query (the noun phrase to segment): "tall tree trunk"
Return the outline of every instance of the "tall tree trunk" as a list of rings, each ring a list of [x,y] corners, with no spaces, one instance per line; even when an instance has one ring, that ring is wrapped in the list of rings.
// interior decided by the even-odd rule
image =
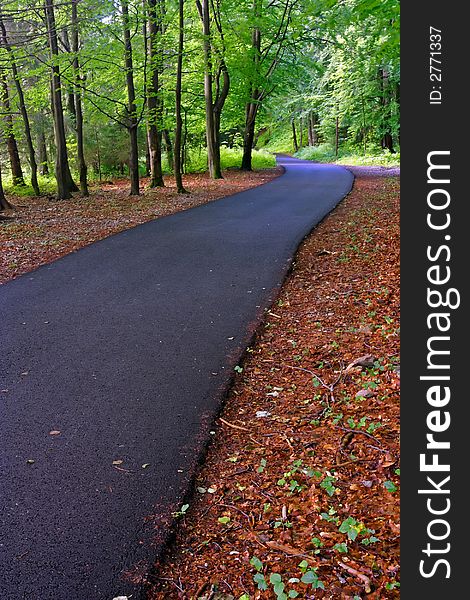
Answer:
[[[2,178],[1,167],[0,170],[0,212],[7,209],[12,209],[13,207],[8,201],[4,193]]]
[[[339,149],[339,116],[336,117],[335,130],[335,156],[338,157]]]
[[[298,145],[297,139],[295,122],[295,118],[292,118],[292,126],[293,144],[294,152],[297,152],[299,148]]]
[[[39,159],[39,165],[41,175],[45,176],[49,175],[49,170],[47,150],[46,140],[44,131],[40,131],[38,145]]]
[[[388,71],[384,68],[379,70],[379,74],[381,81],[382,94],[381,103],[384,108],[384,120],[385,122],[385,117],[390,118],[390,114],[389,81],[389,75]],[[390,131],[385,131],[382,137],[381,142],[381,147],[388,150],[392,153],[396,153],[393,146],[393,139],[392,135]]]
[[[72,0],[72,17],[71,21],[72,29],[72,45],[73,59],[74,81],[75,86],[74,93],[75,121],[77,140],[77,159],[79,171],[80,189],[83,197],[89,196],[87,180],[87,167],[84,154],[83,116],[82,103],[81,81],[79,59],[78,55],[79,51],[79,28],[77,6],[78,0]]]
[[[19,106],[23,121],[31,171],[31,184],[36,196],[40,196],[40,191],[37,178],[37,166],[28,113],[26,107],[24,95],[21,83],[13,50],[10,45],[2,16],[0,12],[0,39],[3,46],[7,51],[10,61],[10,65],[17,93]]]
[[[311,146],[315,146],[316,142],[315,125],[315,116],[313,112],[309,114],[308,123],[308,135],[309,145]]]
[[[99,140],[98,133],[96,130],[95,134],[96,148],[97,149],[96,154],[97,165],[98,169],[99,180],[101,183],[102,179],[102,174],[101,155],[100,142]]]
[[[183,125],[181,111],[182,83],[182,66],[184,43],[184,0],[179,0],[179,23],[178,46],[177,68],[175,92],[175,101],[176,123],[174,146],[174,171],[177,189],[177,193],[188,193],[183,185],[181,163],[181,151],[182,129]]]
[[[167,158],[168,166],[171,172],[173,170],[174,158],[173,147],[170,135],[170,133],[166,127],[163,131],[163,138],[165,142],[165,147]]]
[[[3,118],[4,124],[4,134],[6,141],[10,164],[12,177],[12,183],[16,186],[24,186],[25,184],[16,138],[14,134],[13,123],[10,101],[7,76],[5,72],[1,70],[0,77],[0,93],[4,114]]]
[[[148,139],[150,155],[150,187],[160,187],[164,186],[162,166],[162,102],[160,96],[160,71],[162,67],[161,45],[162,25],[163,14],[162,13],[161,0],[147,0],[149,39],[148,47],[150,72],[147,84]]]
[[[139,176],[138,153],[138,125],[134,76],[129,13],[128,0],[121,0],[121,4],[125,52],[125,59],[126,81],[128,100],[127,114],[128,120],[128,128],[130,140],[129,166],[131,185],[130,195],[140,195]]]
[[[142,32],[144,51],[144,55],[147,59],[149,53],[148,42],[148,35],[147,12],[146,8],[147,4],[147,0],[142,0],[143,19]],[[145,142],[145,176],[150,178],[151,172],[151,162],[150,153],[149,134],[148,117],[147,120]],[[147,68],[147,63],[144,69],[144,81],[143,86],[144,106],[148,116],[148,96],[147,75],[148,77]]]
[[[259,106],[259,101],[261,97],[261,93],[258,88],[257,82],[260,68],[261,46],[261,31],[256,24],[252,32],[253,68],[253,80],[255,83],[251,85],[250,94],[250,100],[247,104],[245,114],[245,127],[243,145],[243,155],[241,169],[247,171],[252,171],[252,151],[254,142],[256,118]],[[258,17],[259,7],[258,0],[253,0],[253,7],[256,21]]]
[[[218,179],[222,178],[220,162],[220,150],[217,146],[216,123],[214,116],[213,91],[212,89],[213,77],[213,70],[211,40],[210,15],[210,7],[209,0],[203,0],[200,2],[197,0],[198,9],[202,20],[203,38],[204,70],[204,91],[205,105],[206,127],[206,139],[208,159],[208,166],[210,177],[214,179]]]
[[[249,102],[246,107],[246,112],[245,127],[243,141],[243,153],[241,169],[247,171],[252,171],[252,153],[254,142],[256,117],[258,109],[258,104],[255,102]]]
[[[213,106],[214,120],[214,148],[216,155],[216,164],[218,165],[220,176],[222,179],[220,151],[221,143],[220,135],[221,121],[221,115],[230,87],[230,80],[228,70],[225,61],[223,57],[219,57],[220,63],[220,67],[217,76],[217,95],[216,100]],[[222,88],[220,85],[220,77],[222,77]]]
[[[304,144],[303,145],[304,131],[304,123],[302,115],[300,118],[300,149],[302,149]]]
[[[60,71],[58,63],[58,58],[59,54],[53,0],[45,0],[45,12],[49,46],[52,61],[51,94],[51,100],[54,123],[54,131],[56,147],[56,155],[55,174],[57,182],[58,192],[59,199],[66,199],[70,198],[72,192],[79,191],[73,180],[70,170],[67,151],[63,109]]]

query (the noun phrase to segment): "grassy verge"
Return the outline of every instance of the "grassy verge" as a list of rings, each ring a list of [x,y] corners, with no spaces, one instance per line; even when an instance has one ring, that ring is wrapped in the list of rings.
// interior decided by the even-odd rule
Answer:
[[[400,165],[400,153],[391,154],[389,151],[382,151],[361,153],[356,150],[341,149],[336,157],[334,148],[326,144],[322,144],[317,146],[308,146],[303,148],[294,155],[298,158],[318,162],[328,162],[346,165],[353,165],[376,166],[396,167]]]
[[[243,152],[241,148],[228,148],[222,145],[221,150],[221,165],[223,170],[239,168],[241,165]],[[190,151],[187,168],[188,174],[197,173],[204,173],[207,169],[207,151],[204,149]],[[273,154],[265,150],[254,150],[252,155],[253,167],[255,170],[273,168],[277,165]],[[24,197],[27,196],[34,196],[34,191],[27,177],[25,179],[26,185],[22,186],[13,186],[10,178],[5,177],[4,186],[5,193],[10,196]],[[44,177],[39,175],[38,181],[41,193],[47,195],[52,195],[56,193],[57,188],[55,180],[53,176]],[[168,175],[171,173],[166,156],[164,154],[162,165],[164,173]],[[91,173],[89,179],[90,185],[99,185],[99,181],[97,177]],[[105,173],[103,179],[110,179],[111,175]],[[74,178],[78,179],[77,173]]]

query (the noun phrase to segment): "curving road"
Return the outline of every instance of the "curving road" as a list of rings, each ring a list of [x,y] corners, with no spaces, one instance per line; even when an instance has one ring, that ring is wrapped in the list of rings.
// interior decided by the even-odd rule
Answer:
[[[263,313],[277,293],[300,241],[350,190],[354,177],[342,167],[314,164],[280,156],[286,174],[266,185],[137,227],[91,245],[0,287],[0,597],[4,600],[102,600],[132,594],[132,600],[143,597],[143,579],[165,538],[171,512],[180,507],[235,366]]]

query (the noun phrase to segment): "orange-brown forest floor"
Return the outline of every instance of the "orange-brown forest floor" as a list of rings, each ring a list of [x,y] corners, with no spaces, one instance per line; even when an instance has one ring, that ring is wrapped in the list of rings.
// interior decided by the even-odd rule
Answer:
[[[282,168],[258,170],[252,173],[246,173],[236,170],[226,170],[222,180],[212,180],[205,174],[189,174],[184,177],[184,184],[190,193],[185,195],[177,194],[174,177],[165,177],[166,188],[146,189],[147,180],[143,178],[141,189],[144,193],[138,197],[129,197],[129,180],[119,180],[92,186],[90,198],[82,199],[78,193],[71,200],[57,201],[49,197],[8,197],[17,210],[1,212],[0,225],[0,284],[95,241],[150,220],[184,210],[263,184],[282,173]]]
[[[249,600],[259,598],[327,598],[347,600],[399,598],[399,540],[399,177],[378,177],[364,169],[357,169],[354,190],[316,229],[301,246],[291,272],[240,368],[216,429],[205,463],[198,474],[193,499],[179,511],[175,542],[164,561],[157,567],[150,599]]]
[[[365,599],[378,600],[399,598],[399,179],[377,169],[353,168],[357,176],[352,193],[329,215],[301,245],[292,270],[240,367],[215,431],[204,465],[198,474],[193,498],[178,514],[175,542],[163,562],[157,566],[150,599],[239,600],[300,598]],[[178,195],[170,177],[164,190],[147,191],[139,198],[128,197],[128,182],[120,181],[94,189],[91,198],[58,202],[45,198],[11,198],[17,209],[0,221],[0,284],[89,243],[154,218],[182,210],[258,185],[278,175],[281,170],[265,170],[249,175],[230,170],[223,181],[212,181],[204,175],[188,175],[185,182],[192,195]]]

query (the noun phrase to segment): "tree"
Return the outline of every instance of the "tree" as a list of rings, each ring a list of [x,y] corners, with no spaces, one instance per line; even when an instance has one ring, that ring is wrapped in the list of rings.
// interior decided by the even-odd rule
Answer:
[[[2,178],[1,167],[0,170],[0,212],[7,209],[12,209],[13,207],[8,201],[4,193]]]
[[[162,115],[163,109],[160,94],[160,83],[159,79],[162,66],[161,39],[163,28],[163,0],[147,0],[148,24],[148,41],[149,75],[147,86],[148,137],[150,159],[150,187],[160,187],[164,185],[162,166]]]
[[[2,105],[4,113],[3,117],[4,125],[4,136],[6,140],[10,163],[13,185],[25,186],[25,184],[17,143],[14,131],[13,121],[10,103],[8,81],[5,71],[0,71],[0,96],[2,101]]]
[[[62,97],[61,78],[59,64],[59,52],[54,10],[53,0],[45,0],[45,14],[51,62],[51,102],[53,117],[56,148],[56,155],[55,174],[58,190],[58,196],[61,200],[70,198],[72,192],[79,191],[73,180],[69,165],[65,131]]]
[[[125,63],[126,83],[128,100],[127,113],[128,128],[130,140],[129,161],[129,167],[131,183],[131,188],[130,195],[140,195],[139,176],[138,151],[138,122],[134,78],[133,57],[130,27],[129,8],[128,0],[121,0],[122,23],[123,27],[125,55]]]
[[[179,23],[178,47],[177,70],[175,92],[175,103],[176,123],[174,147],[174,171],[178,193],[187,193],[187,190],[184,188],[182,178],[181,153],[182,124],[181,107],[182,83],[182,65],[184,45],[184,0],[179,0]]]
[[[202,0],[202,4],[199,0],[196,0],[197,7],[199,12],[202,23],[203,39],[204,71],[204,92],[205,106],[206,128],[206,137],[208,160],[208,167],[210,176],[215,179],[222,178],[220,163],[220,154],[217,150],[217,145],[215,131],[215,124],[213,106],[213,93],[212,86],[213,82],[212,71],[213,68],[212,61],[211,35],[209,5],[209,0]]]
[[[82,101],[81,80],[79,58],[79,26],[77,6],[79,0],[71,0],[71,19],[72,41],[74,88],[72,97],[75,117],[75,124],[77,139],[77,158],[81,193],[84,198],[89,195],[87,179],[87,167],[84,154],[83,119]]]
[[[252,8],[251,37],[251,71],[249,77],[249,97],[245,107],[245,123],[243,139],[243,147],[242,170],[252,171],[252,150],[254,145],[256,120],[260,107],[265,100],[274,90],[276,86],[272,81],[273,76],[281,60],[288,39],[288,35],[292,21],[292,12],[299,0],[287,0],[283,2],[276,0],[272,0],[266,8],[262,0],[253,0]],[[266,44],[262,46],[262,37],[266,38]],[[265,36],[262,30],[263,26],[266,32]]]
[[[37,177],[37,167],[29,117],[26,107],[25,99],[14,53],[9,41],[6,29],[1,11],[0,12],[0,42],[7,52],[14,82],[18,98],[19,106],[23,121],[31,171],[31,184],[37,197],[40,193]]]

